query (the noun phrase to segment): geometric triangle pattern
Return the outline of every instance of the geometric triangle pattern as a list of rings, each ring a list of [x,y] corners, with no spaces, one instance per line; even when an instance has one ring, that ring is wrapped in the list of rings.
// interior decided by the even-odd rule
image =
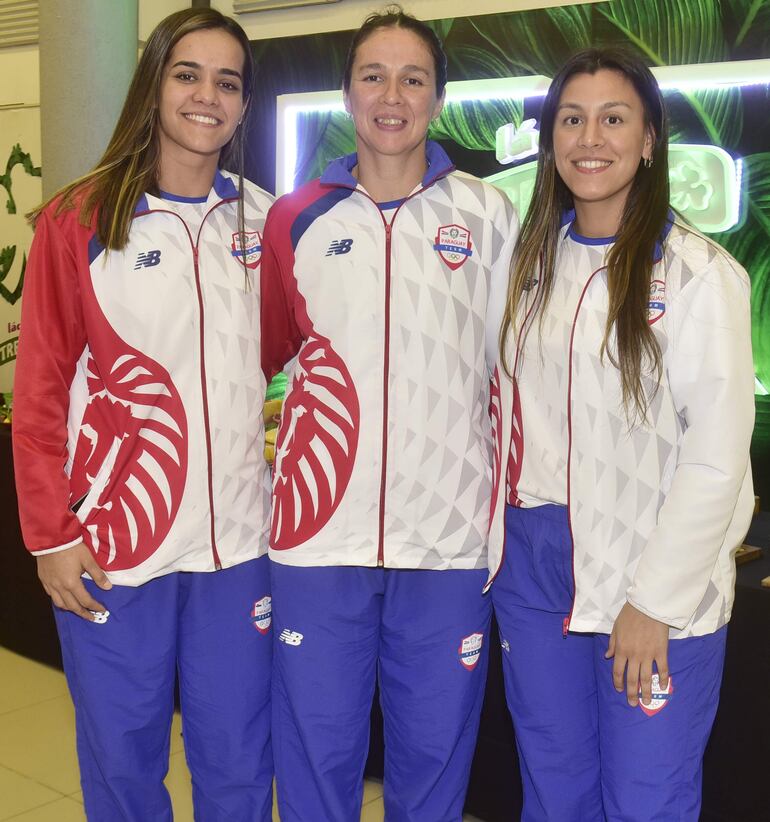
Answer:
[[[650,404],[646,420],[631,420],[623,407],[619,372],[600,351],[607,319],[606,245],[586,245],[564,233],[560,246],[553,293],[538,334],[537,318],[526,343],[519,380],[524,447],[517,496],[526,506],[569,500],[576,588],[570,625],[572,631],[609,633],[625,601],[671,626],[671,638],[711,633],[730,619],[735,571],[732,553],[744,535],[751,515],[752,493],[748,457],[753,401],[753,379],[748,320],[749,280],[742,268],[714,243],[675,222],[664,244],[663,259],[653,267],[649,321],[663,354],[663,377],[659,385],[649,373],[642,382]],[[570,409],[571,426],[564,423],[563,410]]]
[[[406,200],[398,209],[383,214],[360,187],[304,226],[294,248],[293,278],[314,330],[325,337],[347,366],[360,406],[358,441],[352,472],[341,501],[325,525],[311,537],[290,550],[271,553],[280,562],[298,565],[350,564],[402,568],[485,568],[491,485],[491,459],[488,386],[490,369],[485,353],[487,312],[492,277],[507,281],[509,261],[502,258],[514,211],[506,197],[488,184],[468,175],[453,171]],[[389,260],[384,222],[391,219]],[[456,251],[447,238],[455,238],[461,249]],[[345,253],[333,253],[344,239]]]

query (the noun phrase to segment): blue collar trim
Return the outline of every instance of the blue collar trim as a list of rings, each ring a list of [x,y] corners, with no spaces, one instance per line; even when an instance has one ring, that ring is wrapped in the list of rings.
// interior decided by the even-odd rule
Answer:
[[[405,202],[405,198],[384,202],[376,203],[381,211],[391,210],[397,208]]]
[[[213,189],[221,199],[238,198],[238,189],[234,181],[230,178],[222,174],[221,170],[217,169],[213,183]]]
[[[182,203],[199,204],[207,202],[209,195],[201,197],[188,197],[174,194],[160,190],[159,193],[160,198],[166,200],[174,202]]]
[[[359,158],[356,152],[336,159],[330,162],[321,176],[320,183],[328,185],[344,186],[350,188],[357,188],[358,182],[351,172],[357,164]],[[442,177],[454,170],[454,166],[446,153],[440,145],[433,141],[426,141],[426,150],[427,169],[422,181],[422,187],[427,187]]]
[[[574,226],[575,216],[575,211],[572,209],[564,212],[561,222],[561,227],[568,226],[567,235],[576,242],[583,245],[592,246],[596,246],[609,245],[616,241],[616,237],[614,236],[600,238],[586,237],[577,233]],[[663,257],[663,251],[662,246],[669,234],[675,221],[675,215],[673,211],[669,209],[664,228],[659,240],[655,245],[654,258],[654,262],[658,262]]]

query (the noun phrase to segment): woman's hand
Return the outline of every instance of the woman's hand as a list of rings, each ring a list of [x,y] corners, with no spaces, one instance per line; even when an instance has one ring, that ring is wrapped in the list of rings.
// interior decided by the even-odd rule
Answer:
[[[88,573],[96,584],[104,590],[109,590],[112,586],[105,573],[99,566],[87,546],[83,542],[59,552],[37,556],[37,565],[38,575],[46,592],[58,608],[70,611],[88,621],[103,622],[106,608],[92,597],[83,584],[81,576],[84,571]]]
[[[628,704],[634,708],[638,704],[640,687],[642,703],[647,704],[651,701],[653,665],[655,663],[660,682],[660,689],[667,690],[669,675],[667,657],[669,626],[644,614],[635,608],[629,603],[625,603],[614,624],[605,658],[614,658],[612,677],[615,689],[619,692],[626,690]]]

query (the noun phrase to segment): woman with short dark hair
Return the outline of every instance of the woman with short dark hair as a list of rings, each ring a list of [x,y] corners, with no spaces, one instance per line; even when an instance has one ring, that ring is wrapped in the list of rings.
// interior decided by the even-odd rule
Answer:
[[[490,602],[483,596],[492,476],[488,403],[493,347],[485,353],[486,315],[492,290],[504,291],[516,228],[511,203],[494,187],[456,170],[440,146],[426,140],[429,125],[442,109],[447,61],[431,28],[397,9],[369,18],[353,39],[344,78],[345,105],[355,124],[357,153],[331,162],[322,176],[277,201],[268,218],[262,274],[264,362],[269,377],[294,356],[276,449],[271,537],[271,572],[275,595],[274,735],[279,806],[282,820],[359,820],[374,686],[378,679],[385,725],[384,805],[388,819],[460,820],[485,686]]]

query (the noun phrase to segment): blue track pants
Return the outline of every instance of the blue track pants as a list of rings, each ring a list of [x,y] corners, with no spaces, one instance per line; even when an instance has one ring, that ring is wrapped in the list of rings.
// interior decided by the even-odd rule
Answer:
[[[195,817],[198,822],[267,822],[271,819],[272,761],[270,741],[270,680],[272,631],[269,627],[269,570],[267,556],[221,571],[209,573],[172,573],[138,587],[116,586],[105,592],[86,580],[90,592],[111,611],[106,624],[89,623],[67,611],[54,610],[63,652],[65,671],[75,706],[77,745],[86,814],[94,822],[162,822],[172,819],[171,802],[162,781],[167,773],[175,678],[178,670],[185,751],[192,777]]]
[[[668,658],[673,690],[654,712],[628,706],[625,694],[616,692],[612,683],[612,661],[604,658],[609,638],[607,634],[562,634],[563,621],[570,611],[573,596],[572,549],[565,507],[548,505],[532,509],[506,508],[506,558],[491,590],[501,638],[507,703],[513,718],[521,765],[524,794],[523,822],[675,822],[696,822],[699,816],[703,754],[717,708],[725,648],[726,627],[710,635],[669,641]]]
[[[279,807],[282,822],[359,822],[361,810],[364,767],[368,749],[370,716],[375,680],[379,680],[385,739],[384,805],[387,822],[456,822],[461,819],[485,687],[491,602],[481,594],[487,572],[471,570],[403,570],[356,567],[293,567],[273,562],[274,636],[273,734]]]

